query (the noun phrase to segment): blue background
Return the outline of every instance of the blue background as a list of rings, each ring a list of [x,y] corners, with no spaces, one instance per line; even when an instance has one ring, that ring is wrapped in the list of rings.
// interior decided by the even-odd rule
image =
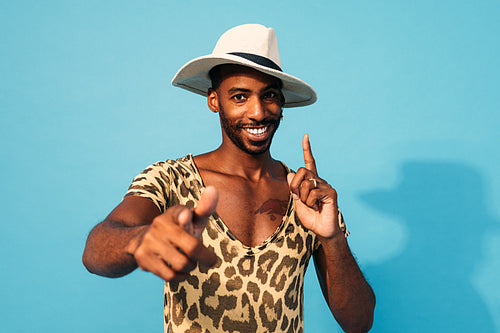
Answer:
[[[287,109],[271,153],[294,169],[302,166],[301,135],[309,132],[321,176],[338,189],[340,204],[351,232],[350,245],[378,297],[373,332],[500,332],[500,226],[499,73],[500,2],[496,1],[252,1],[0,1],[0,6],[0,77],[1,207],[0,314],[3,332],[162,332],[162,280],[142,271],[114,280],[88,274],[80,261],[87,234],[120,200],[132,178],[151,162],[214,150],[221,140],[217,116],[208,111],[204,98],[170,86],[170,80],[179,68],[190,59],[210,53],[218,37],[228,28],[244,23],[260,23],[276,28],[284,70],[315,86],[320,100],[309,108]],[[328,311],[312,269],[307,273],[305,318],[307,332],[341,331]]]

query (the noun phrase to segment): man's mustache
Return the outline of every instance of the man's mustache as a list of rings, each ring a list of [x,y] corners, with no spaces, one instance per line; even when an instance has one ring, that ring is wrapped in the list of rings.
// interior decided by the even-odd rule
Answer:
[[[279,117],[278,119],[270,119],[262,121],[257,122],[253,122],[237,123],[236,126],[237,128],[242,129],[246,127],[257,127],[275,125],[276,127],[279,123],[280,121]]]

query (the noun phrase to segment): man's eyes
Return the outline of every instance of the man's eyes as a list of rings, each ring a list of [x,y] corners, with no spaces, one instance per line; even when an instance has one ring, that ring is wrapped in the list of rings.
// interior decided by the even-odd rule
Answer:
[[[268,91],[263,94],[261,98],[264,100],[274,100],[278,98],[278,93],[274,91]],[[231,100],[232,99],[239,102],[244,101],[248,99],[248,97],[246,94],[242,93],[238,93],[231,96]]]
[[[231,98],[237,101],[242,101],[247,97],[243,94],[235,94],[237,95],[233,95]]]
[[[273,99],[277,98],[278,94],[277,93],[273,91],[269,91],[264,94],[264,98],[267,99]]]

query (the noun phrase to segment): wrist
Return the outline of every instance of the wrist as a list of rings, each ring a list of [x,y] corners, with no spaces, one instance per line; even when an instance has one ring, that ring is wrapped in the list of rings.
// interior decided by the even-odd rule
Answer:
[[[145,233],[146,233],[149,228],[149,226],[139,226],[141,227],[137,227],[137,231],[134,235],[128,242],[125,248],[125,252],[133,257],[134,257],[136,251],[141,244]]]
[[[342,232],[337,233],[331,237],[323,237],[318,235],[317,237],[325,251],[325,252],[330,253],[336,252],[342,249],[344,249],[348,248],[347,238],[345,236]]]

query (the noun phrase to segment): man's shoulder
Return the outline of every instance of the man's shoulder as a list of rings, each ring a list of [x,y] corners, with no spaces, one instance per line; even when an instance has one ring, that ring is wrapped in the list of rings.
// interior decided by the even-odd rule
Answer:
[[[161,172],[170,172],[175,171],[183,173],[187,171],[192,172],[194,171],[194,167],[193,158],[192,154],[187,154],[187,155],[174,159],[170,159],[154,162],[156,163],[151,164],[144,169],[140,174],[147,174]]]
[[[288,167],[286,163],[280,160],[274,160],[285,169],[287,173],[294,172],[295,172],[294,170]]]

